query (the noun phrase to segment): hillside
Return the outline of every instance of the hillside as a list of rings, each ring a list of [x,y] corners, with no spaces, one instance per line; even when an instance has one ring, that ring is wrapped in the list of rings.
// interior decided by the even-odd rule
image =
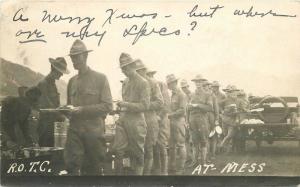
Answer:
[[[45,77],[41,74],[32,70],[27,67],[14,63],[8,61],[2,58],[0,58],[0,99],[1,99],[7,96],[16,96],[18,95],[17,88],[20,86],[28,86],[28,87],[36,85],[36,84]],[[58,91],[60,92],[61,98],[61,103],[64,104],[66,103],[66,84],[65,82],[61,80],[57,82]]]

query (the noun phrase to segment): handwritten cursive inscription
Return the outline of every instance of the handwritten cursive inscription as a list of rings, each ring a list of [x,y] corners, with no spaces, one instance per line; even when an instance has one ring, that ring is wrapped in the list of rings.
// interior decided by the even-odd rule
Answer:
[[[276,13],[272,10],[271,10],[264,12],[259,12],[252,10],[255,8],[252,6],[248,9],[250,10],[244,11],[246,10],[240,10],[238,9],[234,11],[234,15],[239,16],[245,16],[246,18],[251,17],[260,17],[262,18],[269,15],[269,16],[286,17],[296,17],[296,15],[291,15]]]
[[[47,43],[45,39],[44,38],[44,34],[42,34],[42,32],[37,29],[36,29],[33,31],[24,31],[21,29],[16,33],[16,37],[24,36],[24,35],[26,36],[25,40],[20,40],[19,43],[23,43],[36,42],[42,42]]]
[[[140,28],[135,24],[128,29],[125,29],[124,34],[123,32],[123,37],[125,37],[129,35],[131,35],[135,36],[134,40],[132,43],[132,45],[136,44],[141,37],[149,36],[149,35],[153,34],[157,34],[160,36],[178,35],[180,35],[180,29],[178,29],[172,32],[168,32],[167,28],[165,27],[163,27],[157,30],[154,28],[148,30],[147,25],[148,27],[148,23],[146,21]]]

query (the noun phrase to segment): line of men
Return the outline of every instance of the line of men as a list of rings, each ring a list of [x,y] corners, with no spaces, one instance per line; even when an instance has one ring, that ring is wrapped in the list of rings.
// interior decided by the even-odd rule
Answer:
[[[115,146],[117,154],[117,174],[122,174],[122,160],[127,153],[132,162],[133,174],[138,175],[151,175],[149,174],[164,175],[168,174],[175,175],[183,174],[186,167],[197,164],[204,164],[208,162],[207,155],[211,152],[211,159],[215,157],[218,141],[221,147],[227,147],[231,139],[235,137],[238,129],[236,125],[241,119],[242,113],[248,111],[249,104],[245,93],[237,89],[233,86],[229,86],[224,90],[227,96],[221,93],[219,89],[220,85],[216,82],[210,83],[199,74],[192,80],[197,87],[193,94],[188,88],[187,81],[182,81],[179,89],[178,80],[172,73],[166,77],[166,84],[158,81],[153,78],[156,71],[149,70],[140,59],[135,60],[128,54],[122,53],[120,59],[120,66],[127,79],[123,81],[122,90],[123,101],[116,104],[120,107],[121,114],[116,133],[116,137],[124,137],[115,142],[119,147]],[[216,132],[209,140],[209,133],[214,131],[215,127],[222,125],[226,134],[223,139],[219,139]],[[171,91],[171,98],[168,94],[167,88]]]
[[[221,140],[216,135],[209,139],[209,133],[217,126],[222,125],[226,135],[221,141],[221,147],[227,146],[238,130],[236,124],[241,116],[239,112],[246,112],[249,104],[244,93],[238,100],[237,96],[238,90],[234,86],[230,86],[225,90],[227,95],[223,95],[219,90],[220,85],[215,81],[212,85],[199,74],[192,80],[196,86],[195,93],[189,91],[187,82],[181,82],[181,89],[178,84],[178,79],[172,73],[166,77],[166,83],[155,80],[154,76],[156,72],[148,69],[140,59],[133,59],[129,54],[121,53],[119,60],[121,71],[126,77],[122,84],[122,100],[116,103],[120,111],[113,148],[116,156],[116,168],[117,174],[122,174],[124,170],[123,166],[125,157],[129,157],[133,175],[176,175],[184,173],[185,166],[190,165],[207,163],[208,150],[211,149],[211,159],[215,156],[217,143]],[[105,159],[106,148],[104,135],[105,127],[105,118],[113,109],[113,103],[109,83],[105,75],[92,70],[87,64],[88,53],[92,51],[87,49],[84,43],[80,40],[76,40],[71,47],[69,55],[75,69],[79,72],[69,80],[67,91],[67,104],[74,106],[66,113],[41,113],[42,122],[39,126],[39,140],[34,143],[43,146],[53,146],[53,126],[55,121],[63,121],[67,118],[71,119],[68,131],[64,154],[65,165],[69,175],[99,175],[101,164]],[[38,100],[39,109],[60,108],[60,98],[55,82],[64,74],[69,73],[65,59],[60,57],[55,59],[49,59],[51,66],[51,72],[32,90],[39,91],[35,96],[34,103]],[[8,136],[13,137],[13,128],[21,125],[22,121],[14,121],[10,123],[2,120],[5,132],[9,132]],[[28,130],[22,132],[28,135]],[[5,141],[4,144],[15,140]],[[14,113],[23,113],[20,110]],[[172,92],[170,97],[168,89]]]

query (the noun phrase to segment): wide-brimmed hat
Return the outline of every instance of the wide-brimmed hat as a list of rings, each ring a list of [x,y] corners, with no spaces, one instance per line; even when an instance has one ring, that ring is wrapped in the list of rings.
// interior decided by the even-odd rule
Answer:
[[[84,41],[82,41],[78,39],[76,40],[75,40],[71,47],[70,51],[69,56],[77,55],[83,53],[87,53],[92,51],[94,50],[88,50],[83,42]]]
[[[136,71],[139,70],[143,69],[147,69],[147,68],[143,62],[139,59],[138,59],[134,61],[136,66]]]
[[[187,80],[183,79],[182,79],[180,83],[181,88],[189,87]]]
[[[231,86],[227,92],[230,92],[241,91],[235,87],[237,86],[232,85]]]
[[[122,68],[130,64],[134,63],[134,61],[130,55],[126,53],[121,53],[120,58],[119,56],[120,68]]]
[[[198,81],[204,81],[208,79],[202,78],[204,77],[200,74],[199,74],[194,77],[196,78],[194,78],[190,81],[195,81],[193,82]]]
[[[218,81],[213,81],[212,83],[212,87],[220,87],[220,85]]]
[[[177,79],[174,74],[171,74],[166,76],[166,80],[167,84],[177,81],[178,81],[178,77]]]
[[[225,92],[227,92],[231,89],[232,85],[227,85],[227,87],[222,90]]]
[[[62,57],[57,57],[56,59],[50,58],[49,59],[50,64],[51,62],[52,67],[53,67],[58,71],[64,74],[69,74],[69,70],[67,69],[67,65],[66,60]]]

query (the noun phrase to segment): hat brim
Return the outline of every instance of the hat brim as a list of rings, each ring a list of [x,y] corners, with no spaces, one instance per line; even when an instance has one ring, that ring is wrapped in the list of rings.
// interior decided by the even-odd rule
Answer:
[[[120,68],[123,68],[133,63],[136,63],[134,61],[130,61],[130,62],[120,65]]]
[[[172,80],[171,81],[167,81],[167,85],[168,84],[175,82],[178,82],[178,78]]]
[[[68,56],[72,56],[84,53],[88,53],[94,51],[92,50],[87,50],[83,51],[80,51],[73,53],[68,54]]]
[[[148,69],[145,67],[139,67],[141,68],[136,68],[136,71],[144,69]]]
[[[226,92],[234,92],[239,91],[241,90],[235,89],[233,90],[229,90]]]
[[[148,71],[147,74],[156,74],[158,72],[156,71]]]
[[[56,59],[50,58],[49,57],[49,61],[54,68],[58,71],[64,74],[68,74],[71,72],[66,68],[65,70],[58,67],[54,64],[55,60]]]
[[[207,81],[207,79],[192,79],[191,81],[195,82],[198,81]]]

